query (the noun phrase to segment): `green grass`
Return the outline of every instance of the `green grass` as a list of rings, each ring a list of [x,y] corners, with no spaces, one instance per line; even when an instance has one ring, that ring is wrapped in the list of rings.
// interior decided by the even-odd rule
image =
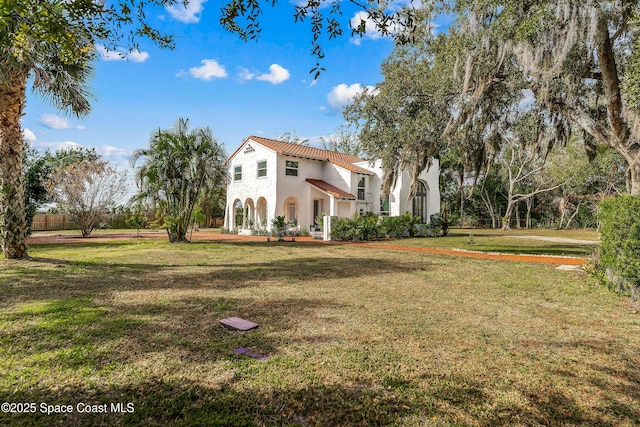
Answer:
[[[445,249],[459,249],[486,252],[495,252],[513,254],[555,255],[564,256],[589,256],[593,254],[598,245],[599,234],[593,230],[553,230],[543,229],[521,230],[511,230],[507,231],[476,228],[452,228],[448,236],[434,239],[425,238],[409,239],[402,239],[387,241],[388,244]],[[584,244],[548,241],[517,237],[536,236],[553,238],[558,237],[566,239],[572,239],[595,242],[592,244]]]
[[[80,414],[0,414],[0,425],[457,425],[519,424],[524,425],[633,425],[640,422],[640,319],[629,308],[627,299],[599,287],[584,273],[560,271],[546,265],[458,258],[317,243],[213,243],[169,244],[158,239],[31,246],[31,262],[5,261],[0,266],[0,395],[2,402],[42,402],[55,405],[134,403],[133,413]],[[244,333],[225,331],[217,321],[231,315],[259,322],[260,328]],[[266,362],[233,355],[237,347],[250,347],[270,355]]]

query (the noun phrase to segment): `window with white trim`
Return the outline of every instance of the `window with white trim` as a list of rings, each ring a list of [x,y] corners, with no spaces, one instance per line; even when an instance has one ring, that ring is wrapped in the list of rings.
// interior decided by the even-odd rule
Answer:
[[[261,161],[257,162],[257,177],[266,177],[267,175],[267,161],[265,160],[263,161]]]
[[[238,181],[242,180],[242,167],[241,165],[239,166],[235,166],[234,169],[234,181]]]
[[[288,220],[291,222],[296,220],[296,206],[295,202],[289,202],[288,205],[288,211],[289,209],[288,216]]]
[[[365,200],[365,188],[366,190],[365,183],[365,177],[361,177],[361,178],[358,183],[357,194],[357,199],[360,200]]]
[[[285,175],[290,176],[298,176],[298,162],[296,161],[291,161],[287,160],[285,164]]]

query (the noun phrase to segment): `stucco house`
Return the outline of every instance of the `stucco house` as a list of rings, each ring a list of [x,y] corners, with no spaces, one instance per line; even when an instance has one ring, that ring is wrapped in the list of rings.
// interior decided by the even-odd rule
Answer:
[[[381,200],[381,188],[384,174],[380,160],[372,163],[351,155],[254,136],[247,137],[227,161],[228,172],[227,197],[224,227],[230,230],[237,228],[242,234],[248,234],[251,229],[271,230],[271,220],[277,216],[285,216],[288,221],[295,221],[299,229],[311,230],[315,223],[315,218],[324,214],[341,217],[352,217],[356,212],[363,214],[371,212],[382,215],[395,216],[410,212],[428,222],[430,215],[440,212],[439,175],[439,163],[435,158],[431,167],[420,175],[420,185],[415,197],[409,199],[410,176],[405,171],[399,176],[396,185],[385,200]]]

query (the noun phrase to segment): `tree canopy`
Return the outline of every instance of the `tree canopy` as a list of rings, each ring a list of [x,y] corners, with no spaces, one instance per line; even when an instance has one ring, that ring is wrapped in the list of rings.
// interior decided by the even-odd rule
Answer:
[[[45,185],[53,200],[61,209],[70,214],[72,220],[80,226],[83,237],[88,237],[94,229],[103,225],[116,206],[124,196],[126,191],[126,175],[116,169],[107,162],[99,157],[83,156],[81,151],[75,151],[75,161],[72,156],[60,157],[64,160],[55,167]]]
[[[585,2],[572,0],[522,1],[510,0],[496,1],[457,1],[454,10],[459,16],[453,29],[467,39],[458,55],[464,62],[465,79],[461,89],[460,108],[463,113],[456,123],[461,126],[468,123],[467,113],[476,114],[488,106],[484,103],[474,102],[500,87],[514,75],[520,73],[524,76],[524,87],[531,91],[547,118],[547,122],[555,127],[557,139],[566,142],[571,126],[584,131],[586,148],[593,155],[597,144],[609,146],[624,156],[628,164],[629,192],[640,194],[640,125],[636,100],[638,51],[638,1],[620,0],[614,1],[600,0]]]
[[[552,149],[555,144],[565,144],[573,131],[583,132],[584,147],[591,158],[599,152],[597,145],[611,147],[627,159],[628,191],[640,194],[640,127],[637,96],[640,85],[638,3],[629,0],[584,2],[573,0],[459,0],[452,2],[440,2],[436,13],[447,11],[454,19],[450,27],[437,34],[431,29],[432,16],[426,12],[421,15],[420,26],[411,43],[397,46],[382,68],[384,79],[373,92],[360,95],[344,114],[350,122],[360,122],[360,138],[366,152],[383,158],[391,179],[403,167],[409,166],[415,177],[427,164],[425,157],[435,155],[457,170],[471,170],[479,177],[498,153],[512,131],[515,116],[532,109],[539,118],[537,135],[522,142],[543,153]]]

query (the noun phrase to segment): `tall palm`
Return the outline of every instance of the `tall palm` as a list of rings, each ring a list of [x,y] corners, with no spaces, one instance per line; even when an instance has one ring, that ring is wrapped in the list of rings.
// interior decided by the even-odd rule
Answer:
[[[135,151],[130,161],[134,168],[139,159],[144,158],[143,162],[135,172],[140,192],[137,197],[151,201],[159,210],[170,241],[186,241],[187,230],[192,220],[193,212],[199,197],[209,189],[223,184],[225,175],[224,163],[226,159],[226,154],[222,145],[217,141],[209,127],[189,130],[189,120],[180,118],[175,123],[173,128],[168,130],[159,129],[151,134],[148,148]]]
[[[142,37],[150,39],[161,47],[173,47],[172,36],[161,33],[150,26],[145,16],[145,7],[173,4],[176,0],[142,0],[134,2],[75,1],[61,0],[0,0],[0,218],[0,237],[5,258],[23,258],[27,256],[23,169],[22,164],[22,149],[23,143],[20,119],[24,112],[27,82],[31,81],[35,92],[41,95],[59,109],[81,116],[90,112],[90,97],[88,82],[93,70],[92,64],[95,57],[95,46],[99,43],[114,49],[125,36],[131,50],[137,47],[136,40]]]
[[[93,38],[89,31],[77,21],[69,18],[63,3],[58,1],[31,2],[9,1],[5,10],[11,10],[7,16],[0,16],[0,180],[2,184],[0,192],[0,229],[4,258],[23,258],[27,256],[27,230],[24,194],[24,183],[22,159],[23,153],[23,140],[20,119],[24,112],[27,83],[31,77],[34,91],[51,101],[57,108],[70,110],[77,115],[87,114],[90,108],[87,83],[92,71],[91,63],[94,57]],[[34,14],[33,7],[40,9]]]

